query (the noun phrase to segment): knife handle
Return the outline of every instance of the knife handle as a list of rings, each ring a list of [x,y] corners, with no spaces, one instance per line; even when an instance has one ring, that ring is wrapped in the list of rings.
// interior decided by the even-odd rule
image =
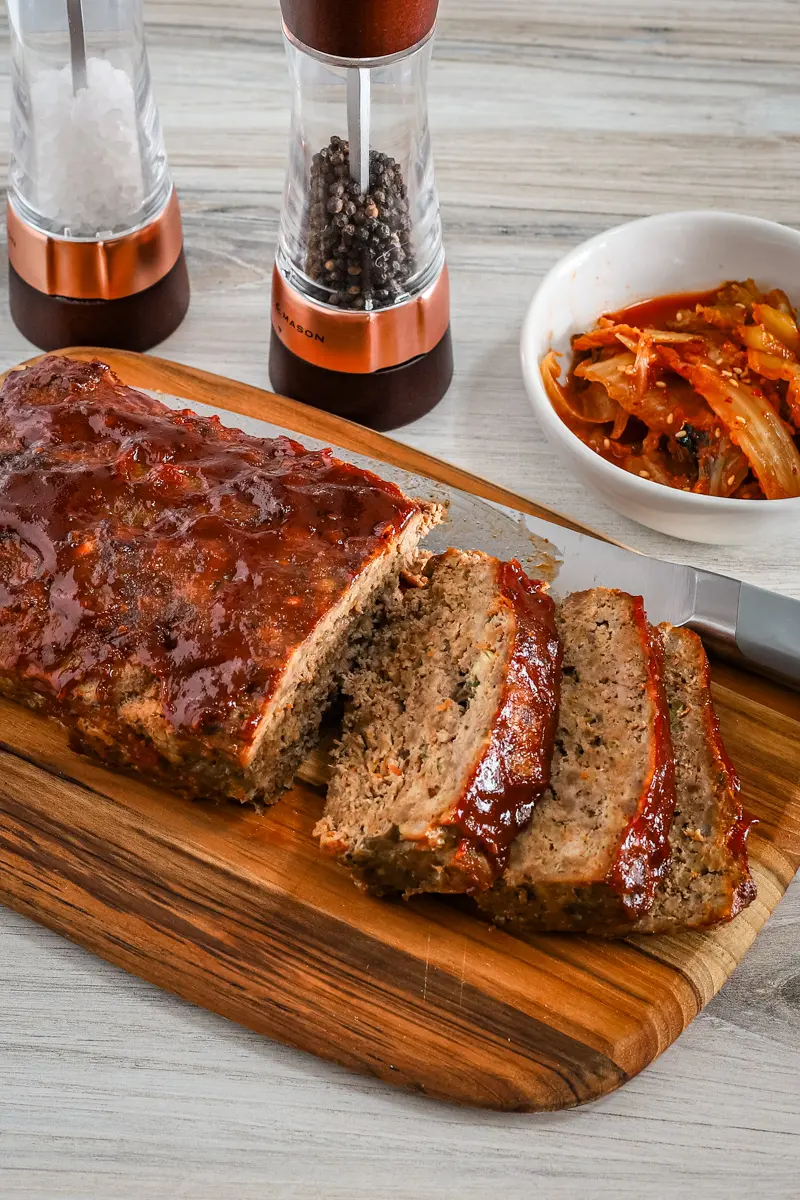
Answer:
[[[744,660],[758,670],[780,678],[800,691],[800,601],[747,584],[742,582],[739,597],[735,637],[736,645]]]
[[[689,624],[724,657],[732,659],[744,668],[778,679],[796,690],[800,690],[800,601],[710,572],[698,570],[696,574],[696,589],[694,614]]]

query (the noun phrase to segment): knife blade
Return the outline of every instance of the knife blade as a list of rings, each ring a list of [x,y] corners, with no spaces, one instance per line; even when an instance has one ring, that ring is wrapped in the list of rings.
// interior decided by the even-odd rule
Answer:
[[[642,596],[651,623],[664,622],[693,629],[719,654],[758,674],[766,675],[800,691],[800,601],[713,572],[649,556],[472,495],[392,467],[387,474],[411,494],[448,501],[448,521],[434,530],[424,545],[438,552],[453,544],[464,549],[479,549],[502,558],[517,557],[529,573],[552,579],[552,593],[559,599],[574,591],[602,585]],[[387,477],[386,467],[372,463],[370,468]]]
[[[737,580],[698,568],[657,559],[554,524],[524,513],[521,519],[530,532],[553,543],[561,563],[552,589],[557,596],[597,586],[613,587],[642,597],[651,623],[665,622],[694,629],[722,655],[739,660],[744,667],[775,678],[800,691],[800,601]]]
[[[551,542],[555,547],[560,564],[553,586],[554,595],[560,596],[594,587],[611,587],[643,597],[651,623],[668,622],[675,625],[687,624],[693,618],[697,595],[697,572],[694,568],[654,558],[554,524],[543,519],[523,514],[521,519],[528,529]]]

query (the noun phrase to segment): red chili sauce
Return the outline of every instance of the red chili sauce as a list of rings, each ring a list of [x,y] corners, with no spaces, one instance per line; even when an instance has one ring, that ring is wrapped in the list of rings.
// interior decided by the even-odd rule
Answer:
[[[633,326],[651,328],[662,328],[668,323],[675,322],[678,313],[684,310],[692,310],[698,305],[708,305],[719,292],[719,286],[706,291],[664,295],[640,302],[614,312],[603,315],[618,324],[629,324]]]

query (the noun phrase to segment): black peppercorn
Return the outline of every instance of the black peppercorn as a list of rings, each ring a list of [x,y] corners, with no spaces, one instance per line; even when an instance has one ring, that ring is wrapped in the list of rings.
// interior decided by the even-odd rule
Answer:
[[[334,135],[328,145],[312,156],[306,228],[307,249],[306,268],[309,277],[325,289],[327,299],[336,307],[363,310],[384,307],[393,303],[405,290],[405,286],[414,269],[409,237],[411,225],[407,193],[399,166],[391,157],[376,151],[370,151],[370,189],[363,195],[350,177],[348,142]]]

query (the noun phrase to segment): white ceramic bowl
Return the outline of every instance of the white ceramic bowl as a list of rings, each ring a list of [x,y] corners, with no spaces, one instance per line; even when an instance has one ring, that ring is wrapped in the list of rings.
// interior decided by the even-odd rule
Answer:
[[[523,326],[521,350],[524,379],[534,411],[548,439],[566,468],[616,510],[644,525],[683,539],[716,544],[752,544],[775,540],[800,526],[800,499],[749,501],[704,496],[673,489],[633,475],[605,460],[585,446],[556,415],[541,381],[540,362],[550,348],[563,352],[565,368],[570,362],[570,336],[593,327],[600,315],[656,296],[710,289],[724,281],[752,278],[765,288],[783,288],[796,305],[800,300],[800,233],[782,225],[741,215],[710,211],[662,214],[621,225],[578,246],[561,260],[543,280],[531,303]]]

